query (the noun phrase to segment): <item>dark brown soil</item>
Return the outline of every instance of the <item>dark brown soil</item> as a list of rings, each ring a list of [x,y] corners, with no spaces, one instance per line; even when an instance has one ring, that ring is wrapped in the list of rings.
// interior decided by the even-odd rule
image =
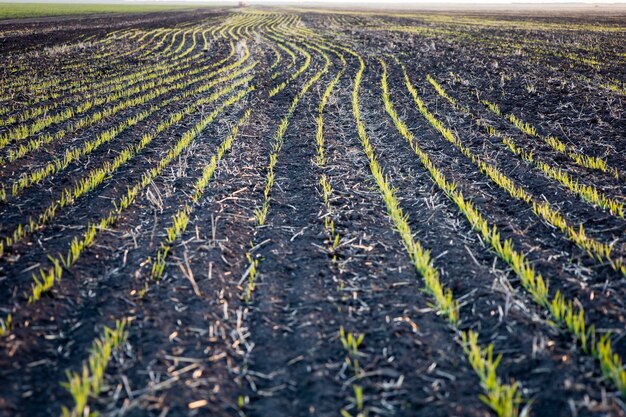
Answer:
[[[620,202],[626,202],[625,178],[585,169],[486,109],[480,99],[499,103],[503,114],[511,113],[591,156],[600,156],[626,176],[625,36],[623,17],[432,13],[415,15],[299,13],[271,30],[252,20],[247,27],[233,10],[201,10],[119,16],[101,15],[6,22],[0,26],[0,84],[0,137],[25,122],[4,121],[23,114],[38,93],[59,92],[59,99],[70,96],[75,78],[94,84],[135,74],[156,63],[175,63],[186,48],[195,68],[226,58],[234,46],[236,52],[222,67],[242,58],[244,46],[250,50],[254,91],[222,112],[180,155],[146,186],[110,229],[101,231],[76,264],[64,267],[62,280],[36,302],[28,303],[34,273],[51,265],[48,257],[66,253],[89,225],[109,215],[115,201],[157,164],[180,138],[227,98],[200,107],[156,136],[154,141],[84,196],[55,213],[54,219],[6,248],[0,259],[0,319],[12,314],[13,326],[0,340],[0,416],[60,415],[62,406],[72,407],[72,397],[61,384],[88,359],[93,341],[119,318],[131,319],[127,341],[114,354],[106,370],[104,391],[89,400],[90,410],[105,416],[338,416],[342,410],[352,416],[495,416],[480,398],[484,391],[463,349],[459,331],[477,330],[480,344],[502,355],[497,374],[503,382],[518,382],[524,400],[519,410],[531,416],[626,416],[623,395],[602,374],[598,364],[532,300],[510,268],[491,251],[454,204],[438,188],[384,110],[379,57],[387,61],[391,101],[421,147],[445,176],[455,181],[491,224],[516,245],[549,282],[552,295],[558,291],[585,309],[587,320],[600,332],[611,331],[614,352],[625,358],[626,279],[606,263],[598,262],[490,180],[423,118],[405,87],[402,70],[387,54],[400,58],[424,103],[473,153],[492,163],[539,201],[544,199],[599,241],[613,243],[613,256],[626,257],[626,220],[587,203],[513,154],[440,96],[425,79],[430,74],[462,105],[545,160]],[[182,87],[93,123],[0,168],[0,181],[9,195],[0,205],[0,237],[4,240],[72,188],[76,181],[155,129],[160,122],[201,98],[199,94],[164,106],[105,145],[13,197],[10,188],[16,178],[52,162],[125,119],[205,82],[198,75],[181,78]],[[263,204],[266,175],[276,133],[293,100],[326,62],[311,43],[323,41],[357,50],[367,64],[359,94],[363,121],[377,158],[395,192],[416,240],[429,250],[443,283],[461,304],[458,328],[439,314],[390,219],[362,147],[353,114],[352,90],[359,63],[345,52],[347,66],[323,113],[327,165],[317,166],[316,118],[323,92],[342,66],[337,49],[328,52],[330,69],[304,94],[292,113],[277,158],[266,223],[258,226],[254,212]],[[248,108],[253,111],[192,211],[186,230],[174,242],[161,280],[150,278],[152,264],[176,213],[191,200],[195,183],[230,130]],[[132,37],[100,43],[110,32],[143,33],[154,29],[199,30],[193,49],[190,36],[170,49],[147,36],[154,54],[146,57]],[[279,65],[268,71],[275,58],[267,33],[290,38],[285,47],[299,46],[310,54],[310,64],[294,77],[307,58],[295,48],[296,63],[283,51]],[[363,336],[357,377],[340,340],[340,329]],[[249,255],[260,262],[251,299],[245,300]],[[209,37],[206,51],[200,32],[226,22],[240,29]],[[321,194],[320,177],[325,174],[333,187],[329,213]],[[51,125],[33,136],[69,129],[81,115]],[[341,241],[334,251],[324,217],[331,216]],[[358,414],[353,385],[362,386],[364,411]],[[12,140],[0,153],[2,157],[24,141]],[[299,26],[323,37],[294,35]],[[421,34],[396,31],[398,26],[420,28]],[[77,93],[77,102],[49,111],[55,114],[84,100]],[[271,98],[268,93],[285,80],[286,87]],[[88,116],[113,104],[102,104],[84,113]],[[101,56],[116,47],[120,55]],[[32,84],[53,83],[39,91]]]

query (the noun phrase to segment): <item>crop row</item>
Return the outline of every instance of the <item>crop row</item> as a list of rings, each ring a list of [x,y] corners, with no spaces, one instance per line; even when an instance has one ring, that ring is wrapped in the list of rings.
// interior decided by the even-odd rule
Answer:
[[[562,168],[548,162],[543,161],[536,156],[534,149],[530,151],[524,150],[512,137],[497,129],[487,121],[480,117],[468,107],[461,104],[454,98],[450,96],[440,84],[432,77],[428,74],[427,79],[440,96],[447,100],[453,107],[466,115],[472,117],[476,124],[492,137],[496,138],[504,144],[509,151],[531,165],[533,165],[537,168],[547,177],[553,179],[573,193],[577,195],[590,204],[600,207],[619,217],[624,218],[624,207],[623,203],[614,198],[607,196],[596,188],[596,186],[582,183],[580,179],[575,179]]]
[[[572,242],[598,262],[608,262],[611,268],[623,275],[626,275],[626,268],[621,258],[612,256],[612,245],[601,242],[588,235],[582,223],[575,227],[559,210],[554,208],[548,201],[541,201],[536,198],[522,186],[494,165],[484,160],[479,156],[473,153],[454,132],[448,128],[430,112],[409,79],[405,76],[405,84],[418,110],[441,135],[444,139],[455,147],[495,184],[516,200],[528,205],[537,217],[559,230]]]
[[[126,90],[142,82],[146,82],[167,74],[172,71],[179,71],[187,69],[196,63],[194,57],[186,60],[175,59],[171,61],[160,62],[123,76],[108,78],[100,82],[83,84],[81,88],[71,90],[66,94],[57,93],[54,102],[35,107],[34,104],[48,99],[45,95],[37,95],[31,102],[27,103],[24,110],[0,121],[0,126],[6,126],[18,122],[22,123],[39,116],[50,113],[51,110],[70,104],[74,105],[74,112],[81,113],[80,109],[85,109],[98,105],[107,104],[122,97],[121,91]],[[235,50],[231,45],[231,55]],[[133,94],[129,93],[123,96]]]
[[[536,272],[527,259],[527,256],[518,250],[512,240],[503,240],[498,227],[488,222],[476,207],[460,190],[456,183],[448,179],[421,148],[404,122],[397,117],[394,121],[399,132],[411,146],[422,164],[429,172],[433,181],[459,209],[479,235],[488,242],[494,252],[507,264],[520,279],[520,283],[530,296],[531,300],[546,312],[557,323],[571,333],[572,337],[581,345],[582,350],[596,358],[605,377],[614,383],[621,392],[625,393],[626,372],[623,368],[621,358],[613,352],[609,332],[597,337],[595,326],[586,321],[584,308],[573,300],[567,298],[558,291],[551,297],[547,283],[540,273]],[[403,65],[399,63],[403,70],[407,88],[412,95],[416,95]],[[435,123],[434,128],[438,130],[439,125]]]
[[[146,102],[175,88],[180,88],[179,81],[202,73],[214,65],[209,64],[191,69],[172,75],[167,75],[161,79],[150,81],[136,87],[120,91],[107,97],[83,103],[74,109],[66,109],[56,114],[46,116],[28,124],[22,124],[12,128],[0,136],[0,150],[10,143],[15,143],[31,136],[54,124],[60,123],[73,117],[87,112],[93,107],[101,104],[112,103],[121,98],[131,97],[137,93],[143,93],[116,104],[75,121],[70,128],[66,129],[70,133],[93,124],[120,111]]]
[[[73,186],[65,188],[62,192],[60,198],[49,205],[39,216],[31,217],[26,225],[21,224],[0,243],[0,255],[6,247],[12,245],[33,233],[40,230],[56,216],[58,210],[68,205],[73,204],[76,200],[94,189],[107,179],[122,165],[135,156],[151,142],[155,136],[169,127],[185,114],[191,114],[202,104],[211,102],[224,93],[250,81],[248,77],[236,81],[237,76],[244,75],[254,67],[255,63],[233,72],[204,85],[173,98],[172,102],[204,92],[221,83],[231,83],[227,87],[206,98],[200,98],[180,112],[161,122],[155,129],[155,133],[143,135],[141,142],[137,145],[131,145],[127,147],[115,158],[113,162],[105,161],[100,167],[93,169],[84,177]],[[88,142],[82,149],[84,152],[75,153],[75,157],[67,158],[60,168],[66,167],[78,157],[88,154],[105,142],[97,143]],[[243,59],[234,64],[222,68],[208,74],[207,78],[209,79],[223,72],[239,67],[247,58]],[[56,170],[56,165],[52,165],[49,171]],[[44,173],[48,171],[40,171]]]
[[[119,220],[124,212],[131,206],[140,191],[144,189],[174,161],[179,157],[182,153],[213,120],[226,109],[240,100],[252,91],[255,87],[248,88],[229,96],[224,102],[200,120],[190,129],[185,132],[182,136],[154,166],[143,173],[140,180],[128,188],[127,192],[113,203],[113,208],[99,220],[89,224],[82,236],[74,238],[66,255],[61,255],[50,257],[51,267],[47,268],[41,268],[38,274],[33,274],[33,283],[31,292],[29,296],[29,304],[36,302],[48,291],[61,281],[63,275],[63,271],[72,268],[80,258],[85,249],[93,245],[99,233],[109,228]],[[11,321],[15,325],[16,323],[8,316],[3,322]],[[227,87],[222,95],[226,94],[233,89]]]
[[[23,190],[65,169],[72,163],[90,154],[101,146],[111,141],[118,136],[121,132],[143,120],[160,109],[196,94],[201,93],[211,87],[215,83],[201,84],[225,72],[238,67],[248,59],[250,55],[246,54],[243,58],[230,65],[189,80],[185,83],[179,83],[171,90],[184,90],[184,91],[157,104],[152,104],[149,109],[141,112],[137,115],[130,117],[116,126],[99,134],[95,139],[86,142],[80,147],[67,150],[63,158],[49,163],[42,167],[21,175],[11,186],[11,195],[15,196]],[[147,101],[164,93],[163,91],[154,90],[151,97],[147,97]],[[222,78],[229,79],[230,74]],[[186,90],[183,89],[193,87],[193,88]],[[250,70],[251,66],[245,69]],[[220,78],[218,82],[224,80]]]

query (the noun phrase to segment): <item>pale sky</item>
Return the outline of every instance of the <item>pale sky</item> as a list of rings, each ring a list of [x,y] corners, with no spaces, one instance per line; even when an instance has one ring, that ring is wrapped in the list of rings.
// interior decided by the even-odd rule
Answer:
[[[248,5],[278,5],[287,4],[291,6],[307,7],[316,4],[325,4],[330,6],[341,7],[345,5],[363,4],[372,7],[383,9],[392,7],[396,5],[420,7],[421,5],[425,6],[440,5],[444,6],[465,5],[469,4],[477,6],[493,4],[509,4],[515,8],[519,8],[526,4],[532,4],[536,10],[538,4],[558,4],[562,7],[567,4],[571,4],[574,9],[578,5],[613,5],[626,6],[626,0],[451,0],[426,0],[422,1],[408,0],[390,0],[382,2],[378,0],[245,0]],[[115,0],[4,0],[0,0],[0,3],[10,2],[15,3],[109,3],[198,3],[206,4],[217,3],[223,4],[228,3],[237,4],[238,0]]]

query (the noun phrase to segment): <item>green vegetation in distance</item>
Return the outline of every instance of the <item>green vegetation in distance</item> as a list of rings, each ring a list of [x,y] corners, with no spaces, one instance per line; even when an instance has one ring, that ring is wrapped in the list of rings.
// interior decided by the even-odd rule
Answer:
[[[181,3],[157,4],[152,3],[142,4],[121,4],[109,3],[107,4],[89,3],[4,3],[0,2],[0,20],[5,19],[10,19],[51,16],[56,16],[82,14],[109,13],[130,13],[153,12],[163,11],[175,9],[192,9],[200,7],[210,7],[232,5],[232,4],[225,2],[206,4],[189,2],[185,4]]]

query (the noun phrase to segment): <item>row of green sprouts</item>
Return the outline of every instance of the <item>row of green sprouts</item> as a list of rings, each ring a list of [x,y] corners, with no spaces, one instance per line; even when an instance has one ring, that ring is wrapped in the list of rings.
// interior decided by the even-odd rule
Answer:
[[[427,75],[426,79],[440,96],[447,100],[454,108],[473,119],[476,125],[482,128],[488,135],[499,140],[512,153],[530,165],[534,165],[547,177],[556,181],[570,191],[592,205],[600,207],[619,217],[624,219],[624,204],[620,201],[603,193],[594,184],[585,184],[575,178],[565,170],[553,163],[547,162],[535,156],[535,149],[528,151],[510,136],[494,127],[491,123],[480,117],[468,107],[460,104],[455,98],[451,97],[439,83],[432,76]],[[487,106],[496,114],[501,114],[498,106],[485,100],[480,101]]]
[[[499,416],[517,416],[522,399],[522,395],[517,383],[507,384],[502,382],[496,371],[502,356],[493,357],[493,344],[483,347],[478,342],[478,333],[472,330],[462,330],[458,327],[459,315],[459,302],[454,298],[451,290],[444,287],[440,279],[439,272],[434,266],[429,252],[424,250],[419,243],[414,240],[407,218],[403,213],[398,201],[375,159],[374,151],[369,143],[364,127],[360,127],[359,130],[372,171],[385,197],[385,202],[391,217],[400,235],[418,272],[425,282],[426,291],[431,294],[440,312],[447,316],[449,322],[460,335],[463,348],[470,364],[480,379],[482,387],[485,393],[481,397],[486,404]],[[383,70],[381,80],[382,96],[386,112],[390,116],[399,132],[409,143],[413,147],[415,141],[407,126],[400,118],[391,100],[387,80],[387,63],[380,58],[379,62]],[[357,125],[359,120],[358,105],[358,95],[355,99]],[[355,86],[355,95],[359,94]]]
[[[517,249],[511,239],[503,240],[497,226],[489,223],[471,201],[463,195],[456,183],[448,179],[419,146],[412,133],[398,115],[391,113],[398,130],[411,146],[422,164],[429,172],[433,181],[458,208],[471,225],[490,246],[493,251],[508,265],[519,278],[522,286],[529,294],[532,300],[549,315],[555,323],[567,330],[580,345],[583,352],[597,359],[603,374],[622,394],[626,394],[626,374],[621,359],[613,350],[609,333],[598,336],[595,326],[587,322],[584,308],[578,303],[565,297],[559,290],[551,297],[548,285],[540,273],[536,272],[524,254]],[[416,105],[422,114],[436,130],[447,129],[426,108],[421,100],[416,100]],[[417,98],[417,92],[411,84],[404,66],[400,63],[405,76],[405,84],[412,95]],[[449,130],[443,130],[448,135],[453,135]]]
[[[229,84],[207,97],[201,96],[182,110],[172,114],[169,118],[160,122],[152,133],[144,134],[139,143],[126,146],[113,161],[104,161],[99,167],[91,169],[86,176],[77,181],[73,186],[67,187],[62,191],[59,199],[52,202],[38,217],[31,217],[26,225],[19,224],[14,231],[0,242],[0,257],[5,248],[12,245],[33,233],[41,230],[56,217],[58,210],[75,203],[77,199],[86,195],[107,180],[123,165],[141,153],[156,137],[181,120],[184,116],[192,114],[200,106],[211,103],[226,94],[247,83],[251,80],[251,76],[245,76],[256,64],[252,63],[246,67],[237,69],[226,75],[216,79],[195,89],[187,91],[179,95],[172,97],[172,99],[191,97],[195,94],[200,94],[220,84],[227,83]],[[49,172],[55,172],[68,166],[78,158],[88,155],[96,148],[106,143],[102,137],[98,135],[94,140],[86,142],[82,147],[75,148],[62,160],[58,160],[39,170],[33,171],[30,175],[43,175],[47,176]],[[210,79],[224,71],[218,70],[206,75]],[[225,69],[235,69],[244,62],[240,60],[235,66],[228,65]],[[245,77],[238,78],[241,74]]]

